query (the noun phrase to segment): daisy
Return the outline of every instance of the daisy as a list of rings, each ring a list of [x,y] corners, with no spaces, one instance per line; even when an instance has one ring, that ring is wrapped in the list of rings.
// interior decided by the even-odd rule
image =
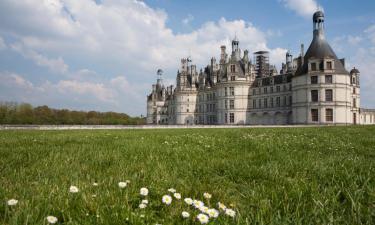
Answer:
[[[70,186],[69,190],[71,194],[72,193],[78,193],[79,191],[78,187],[74,186]]]
[[[201,201],[197,200],[193,200],[193,205],[194,207],[199,209],[199,208],[204,206],[204,203]]]
[[[213,209],[208,209],[207,212],[208,216],[212,218],[217,218],[219,215],[219,211],[215,209],[211,208]]]
[[[166,205],[170,205],[172,201],[172,197],[168,195],[164,195],[162,198],[162,202],[166,204]]]
[[[7,201],[8,206],[13,206],[17,204],[18,202],[19,201],[15,199],[11,199]]]
[[[146,208],[148,206],[146,204],[142,203],[140,205],[139,203],[139,208],[142,209]]]
[[[209,217],[207,215],[203,214],[198,214],[197,218],[201,224],[207,224],[209,221]]]
[[[98,183],[95,182],[91,185],[95,186],[98,186]]]
[[[58,220],[56,217],[52,216],[47,216],[46,219],[48,222],[48,223],[53,224],[55,224]]]
[[[179,193],[174,193],[174,197],[177,199],[181,199],[181,194]]]
[[[235,217],[236,213],[234,210],[228,208],[228,209],[225,210],[225,214],[231,217]]]
[[[216,203],[218,204],[219,209],[225,211],[227,207],[222,203],[220,202]]]
[[[127,186],[127,182],[119,182],[118,184],[119,188],[125,188]]]
[[[205,206],[202,206],[198,208],[202,213],[204,213],[208,214],[208,212],[209,208]]]
[[[148,204],[149,203],[147,199],[143,199],[141,203],[144,204]]]
[[[150,191],[146,188],[144,187],[140,189],[140,194],[144,196],[147,196],[149,192]]]
[[[169,188],[168,191],[172,193],[175,193],[176,191],[177,190],[173,188]]]
[[[212,195],[206,192],[203,194],[204,198],[209,199],[211,199]]]
[[[186,204],[191,205],[193,204],[193,200],[190,198],[185,198],[184,200]]]
[[[181,214],[183,218],[187,218],[191,216],[190,215],[188,212],[184,211],[181,213]]]

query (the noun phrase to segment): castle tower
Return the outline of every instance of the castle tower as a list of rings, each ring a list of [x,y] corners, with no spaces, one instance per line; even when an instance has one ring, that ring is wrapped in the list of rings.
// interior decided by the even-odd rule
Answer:
[[[325,17],[323,11],[316,11],[313,16],[313,39],[305,55],[301,54],[301,63],[292,79],[293,99],[292,107],[293,113],[293,122],[297,124],[349,124],[353,123],[353,113],[351,113],[351,97],[350,76],[343,64],[343,60],[339,60],[335,53],[325,38]]]
[[[232,60],[240,60],[240,56],[239,41],[237,37],[235,37],[232,41]]]

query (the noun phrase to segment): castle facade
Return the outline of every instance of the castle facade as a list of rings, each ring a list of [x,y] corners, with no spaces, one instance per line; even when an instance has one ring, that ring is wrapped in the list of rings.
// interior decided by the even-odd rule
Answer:
[[[161,71],[158,71],[158,80],[152,87],[152,91],[147,97],[147,123],[171,125],[180,124],[190,125],[199,124],[236,124],[271,125],[294,124],[375,124],[375,110],[360,109],[360,72],[355,67],[348,72],[345,67],[345,60],[337,57],[325,38],[324,31],[324,12],[318,11],[313,16],[313,39],[305,54],[303,45],[301,45],[301,54],[295,59],[288,51],[280,71],[274,66],[269,64],[269,53],[265,51],[254,52],[254,62],[250,61],[248,49],[242,53],[239,47],[239,41],[236,37],[232,42],[230,56],[227,52],[226,46],[222,46],[219,61],[212,57],[208,66],[198,72],[196,66],[192,64],[190,58],[181,59],[181,69],[177,72],[176,87],[172,86],[165,87],[162,82]]]

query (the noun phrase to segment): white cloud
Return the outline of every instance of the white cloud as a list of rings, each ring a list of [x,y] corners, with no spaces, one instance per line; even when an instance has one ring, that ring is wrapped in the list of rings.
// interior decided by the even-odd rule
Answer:
[[[24,57],[31,60],[39,66],[47,67],[49,70],[55,72],[63,74],[67,72],[68,70],[68,66],[61,57],[60,57],[56,59],[52,59],[48,58],[43,55],[38,53],[35,51],[30,49],[26,49],[25,46],[19,43],[15,43],[11,45],[11,49],[17,52],[23,56]]]
[[[6,46],[4,39],[0,36],[0,50],[3,50],[7,48],[7,44]]]
[[[162,68],[165,72],[165,80],[174,80],[176,71],[179,67],[180,58],[187,56],[190,50],[194,62],[199,68],[208,64],[211,56],[219,57],[221,45],[226,44],[230,52],[230,41],[236,33],[240,41],[241,50],[247,49],[251,52],[268,49],[271,53],[271,62],[279,67],[284,58],[283,54],[286,50],[278,48],[272,49],[267,46],[267,38],[272,31],[264,32],[247,21],[241,20],[235,20],[229,21],[222,17],[219,21],[209,21],[194,31],[182,34],[176,34],[166,25],[168,16],[164,11],[151,8],[143,2],[134,0],[116,1],[112,0],[102,1],[100,5],[91,0],[51,0],[47,1],[33,0],[22,1],[2,0],[0,4],[0,31],[12,37],[17,42],[11,46],[26,58],[33,60],[37,65],[45,67],[52,71],[65,74],[64,79],[75,80],[68,82],[60,82],[61,90],[71,90],[73,94],[82,84],[85,92],[94,94],[92,90],[97,89],[102,94],[93,97],[103,100],[113,99],[118,102],[122,102],[121,111],[138,110],[139,114],[145,111],[145,96],[151,87],[143,84],[154,82],[156,68]],[[137,100],[129,99],[128,103],[114,98],[122,98],[117,82],[130,91]],[[75,67],[82,68],[90,68],[90,70],[79,70],[75,72],[70,71],[68,66],[63,59],[69,62],[75,62]],[[119,71],[126,71],[127,76],[125,81],[118,77]],[[116,92],[106,91],[105,87],[116,88]],[[111,84],[111,78],[116,82]],[[71,99],[66,97],[65,102]],[[193,18],[188,16],[190,22]],[[98,84],[103,82],[104,86]]]
[[[190,14],[188,14],[188,16],[182,20],[182,23],[185,25],[187,25],[194,20],[194,16]]]
[[[281,1],[284,5],[284,6],[294,11],[299,15],[306,18],[312,18],[313,14],[318,8],[318,6],[321,11],[322,9],[322,7],[314,0],[278,0]]]

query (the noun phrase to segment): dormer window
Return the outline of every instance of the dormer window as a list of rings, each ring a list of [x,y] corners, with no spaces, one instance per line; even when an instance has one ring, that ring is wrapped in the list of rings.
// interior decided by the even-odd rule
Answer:
[[[231,76],[231,81],[235,81],[235,76]]]
[[[316,71],[317,70],[316,63],[311,63],[311,71]]]
[[[328,70],[332,70],[332,62],[330,61],[329,60],[326,64],[326,69]]]
[[[235,71],[235,65],[231,65],[230,68],[230,70],[233,74]]]

